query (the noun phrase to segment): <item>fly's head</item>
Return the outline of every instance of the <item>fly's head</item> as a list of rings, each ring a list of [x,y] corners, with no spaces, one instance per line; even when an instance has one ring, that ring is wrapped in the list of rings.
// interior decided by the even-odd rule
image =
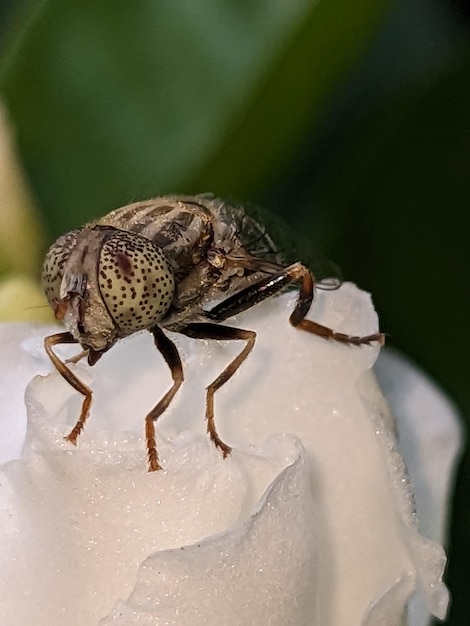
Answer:
[[[58,239],[51,247],[46,255],[42,271],[42,284],[51,307],[54,311],[56,318],[63,321],[67,329],[84,348],[100,353],[106,351],[120,338],[157,324],[166,314],[172,303],[175,291],[175,280],[163,251],[144,236],[111,227],[98,225],[72,231]]]

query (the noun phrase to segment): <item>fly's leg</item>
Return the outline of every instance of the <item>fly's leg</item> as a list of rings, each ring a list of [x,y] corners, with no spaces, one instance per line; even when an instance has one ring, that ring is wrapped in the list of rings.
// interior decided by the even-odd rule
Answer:
[[[291,277],[293,281],[300,283],[299,295],[294,310],[289,318],[292,325],[298,328],[325,338],[352,345],[370,345],[373,341],[384,345],[384,336],[381,332],[361,337],[336,332],[329,328],[310,320],[305,319],[313,300],[315,283],[312,273],[305,267],[298,263],[291,266],[285,270]]]
[[[175,346],[163,333],[159,328],[155,326],[152,330],[155,340],[155,344],[164,357],[171,370],[174,384],[161,400],[146,418],[146,434],[149,464],[149,471],[154,471],[160,469],[156,447],[154,422],[165,410],[183,382],[182,364]],[[92,390],[76,377],[66,365],[53,351],[52,347],[59,344],[78,343],[70,333],[66,332],[45,337],[45,348],[47,353],[57,370],[71,386],[85,396],[79,419],[69,435],[65,439],[76,445],[76,441],[81,432],[88,417],[92,400]],[[90,365],[96,363],[101,353],[94,353],[89,361]],[[87,355],[81,352],[78,356],[77,361]]]
[[[92,390],[79,379],[76,376],[56,354],[52,349],[53,345],[64,344],[78,343],[70,333],[65,332],[52,335],[45,338],[44,343],[46,352],[59,373],[72,387],[84,396],[81,412],[78,420],[71,432],[64,438],[68,441],[75,445],[78,437],[82,431],[89,414],[90,408],[92,401]]]
[[[384,336],[381,332],[361,337],[337,332],[329,328],[305,318],[313,301],[315,284],[314,277],[310,270],[300,263],[296,263],[251,285],[231,296],[204,314],[213,321],[222,321],[245,310],[266,299],[278,293],[285,287],[292,283],[299,283],[299,294],[294,310],[289,318],[291,324],[295,327],[325,338],[352,345],[369,345],[374,342],[384,345]]]
[[[88,350],[83,350],[77,354],[72,357],[68,358],[65,362],[66,364],[71,363],[77,364],[79,361],[84,358],[89,356],[88,355],[90,351],[87,349]]]
[[[230,454],[231,448],[220,439],[215,426],[214,411],[214,398],[215,392],[227,382],[234,374],[245,360],[251,351],[255,343],[256,337],[256,333],[253,331],[229,327],[208,323],[192,323],[178,329],[179,332],[192,338],[203,339],[228,340],[241,340],[246,342],[245,347],[229,364],[222,372],[206,389],[206,410],[207,430],[214,445],[221,450],[224,458]]]
[[[158,326],[154,326],[151,330],[154,337],[155,345],[162,355],[170,369],[173,381],[173,385],[159,402],[145,418],[145,429],[148,455],[149,471],[155,471],[161,469],[158,458],[155,435],[155,422],[158,418],[167,408],[183,382],[184,378],[182,364],[181,360],[176,347],[172,341],[168,338]]]

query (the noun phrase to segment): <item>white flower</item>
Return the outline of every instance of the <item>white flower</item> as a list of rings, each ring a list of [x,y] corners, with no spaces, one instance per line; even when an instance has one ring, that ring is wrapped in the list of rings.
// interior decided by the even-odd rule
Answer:
[[[143,417],[170,386],[170,375],[147,332],[120,343],[92,369],[80,363],[72,368],[95,389],[95,401],[85,430],[75,448],[62,439],[77,419],[82,398],[55,373],[34,379],[27,389],[28,431],[23,449],[25,414],[20,401],[29,378],[50,368],[37,337],[47,330],[9,324],[0,326],[2,410],[0,460],[21,459],[4,464],[0,477],[0,624],[51,626],[159,624],[196,625],[389,626],[426,624],[429,610],[443,617],[448,597],[441,580],[445,557],[438,541],[442,541],[446,495],[459,438],[455,413],[445,399],[414,367],[395,355],[384,356],[379,371],[398,419],[398,449],[394,421],[371,371],[379,348],[342,346],[296,330],[287,323],[295,294],[286,294],[256,307],[230,321],[230,325],[257,330],[258,340],[254,350],[235,377],[216,394],[216,417],[219,435],[235,449],[225,462],[204,434],[204,390],[241,347],[234,342],[201,342],[174,335],[185,365],[186,382],[172,405],[157,423],[158,445],[164,472],[146,473]],[[347,283],[335,292],[319,292],[312,317],[345,333],[368,334],[379,326],[368,296]],[[403,459],[403,452],[415,485],[418,516]],[[410,615],[406,617],[408,601],[418,587],[423,595],[412,601]]]

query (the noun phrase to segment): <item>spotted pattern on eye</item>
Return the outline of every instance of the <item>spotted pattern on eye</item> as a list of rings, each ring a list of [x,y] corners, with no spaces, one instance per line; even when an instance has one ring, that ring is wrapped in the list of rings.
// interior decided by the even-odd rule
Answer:
[[[69,258],[72,251],[76,245],[78,236],[82,229],[76,229],[60,237],[50,248],[46,256],[43,267],[41,279],[43,288],[50,305],[54,309],[60,299],[60,289],[63,275],[64,267]]]
[[[145,237],[123,231],[117,231],[104,242],[101,250],[98,271],[99,288],[109,313],[121,331],[129,334],[148,327],[160,321],[166,314],[172,302],[175,291],[175,281],[163,251]]]

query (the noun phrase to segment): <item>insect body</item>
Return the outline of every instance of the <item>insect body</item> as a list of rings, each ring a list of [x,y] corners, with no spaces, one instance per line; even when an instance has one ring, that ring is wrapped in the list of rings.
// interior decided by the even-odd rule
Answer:
[[[246,346],[206,389],[206,416],[208,434],[225,458],[232,449],[218,436],[214,419],[214,394],[234,374],[254,347],[256,332],[222,325],[223,321],[277,293],[290,284],[299,284],[299,296],[289,320],[295,327],[326,338],[353,345],[384,343],[380,332],[363,337],[345,335],[306,319],[314,296],[315,280],[310,270],[299,262],[283,267],[273,243],[262,227],[240,208],[208,195],[194,196],[168,196],[132,204],[113,211],[101,219],[60,237],[49,249],[43,265],[42,283],[50,304],[58,320],[63,320],[68,331],[45,337],[45,349],[58,371],[84,398],[79,419],[66,439],[75,445],[89,414],[93,393],[53,351],[53,346],[63,343],[79,343],[83,350],[73,361],[86,357],[91,366],[120,339],[146,328],[153,334],[155,343],[170,368],[173,384],[145,419],[149,472],[160,469],[155,438],[155,421],[166,409],[183,382],[183,366],[176,347],[163,330],[178,332],[193,338],[244,341]],[[214,300],[221,301],[213,307]]]

